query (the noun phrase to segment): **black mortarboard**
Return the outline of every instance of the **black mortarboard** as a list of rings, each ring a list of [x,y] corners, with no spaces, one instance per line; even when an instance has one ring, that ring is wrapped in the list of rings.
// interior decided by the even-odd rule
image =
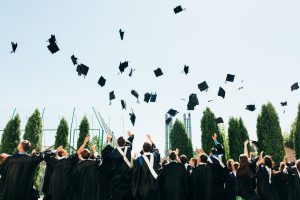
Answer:
[[[149,103],[151,96],[151,94],[147,92],[148,93],[145,93],[144,97],[144,101],[147,103]]]
[[[221,87],[220,87],[218,92],[218,96],[222,97],[224,99],[226,94],[225,90]]]
[[[121,100],[122,110],[125,109],[126,111],[126,102],[123,100]]]
[[[183,11],[183,9],[181,5],[178,6],[174,8],[174,13],[176,14],[182,11]]]
[[[134,70],[135,72],[135,69],[131,68],[129,75],[131,78]]]
[[[225,83],[226,82],[234,82],[235,76],[236,75],[228,74],[227,75]]]
[[[158,77],[163,75],[163,73],[161,69],[162,68],[156,68],[158,69],[154,70],[155,76]]]
[[[299,89],[299,85],[297,81],[296,83],[294,83],[291,87],[291,91],[293,91]]]
[[[15,53],[16,50],[18,45],[17,43],[11,42],[12,48],[12,49],[11,53]]]
[[[172,120],[172,117],[168,117],[170,118],[167,118],[165,122],[166,122],[166,125],[169,125]]]
[[[98,84],[102,87],[105,85],[106,81],[106,80],[102,75],[99,79]]]
[[[126,62],[120,62],[119,67],[120,72],[123,73],[128,66],[128,61],[124,61]]]
[[[189,73],[189,66],[185,65],[183,70],[186,75]]]
[[[156,93],[152,94],[154,93],[151,94],[150,102],[156,102],[157,96],[157,94]]]
[[[79,64],[77,62],[78,58],[77,58],[73,55],[72,54],[71,59],[74,65],[75,65]]]
[[[138,92],[134,91],[136,90],[131,90],[131,94],[135,97],[137,98],[137,103],[139,103],[139,99],[138,101],[139,96]]]
[[[110,102],[116,98],[114,92],[115,91],[111,91],[109,94],[109,96],[110,104],[112,103]]]
[[[287,106],[288,102],[287,104],[287,101],[283,102],[281,102],[281,106]]]
[[[87,65],[81,64],[79,66],[78,64],[76,71],[77,71],[79,76],[83,75],[86,76],[89,70],[89,67],[85,66]]]
[[[198,83],[198,87],[202,93],[202,91],[207,91],[209,87],[206,82],[205,80],[204,82],[203,82],[199,84]]]
[[[247,105],[246,110],[252,111],[252,112],[256,110],[256,106],[254,105]]]
[[[196,106],[190,103],[188,103],[187,106],[187,110],[194,110],[195,107]]]
[[[50,39],[48,41],[50,44],[47,46],[49,50],[52,54],[57,53],[55,52],[59,51],[59,47],[57,46],[56,41],[55,35],[51,35]]]
[[[224,123],[223,118],[221,117],[219,117],[215,119],[215,122],[218,124]]]
[[[198,105],[199,105],[199,101],[196,94],[190,94],[189,99],[187,106],[187,110],[194,110],[195,106]]]
[[[256,141],[250,140],[250,143],[256,146],[257,147],[259,147],[259,143]]]
[[[176,110],[172,109],[170,109],[167,113],[173,117],[178,113],[180,113]]]
[[[129,113],[130,117],[130,120],[133,126],[135,125],[136,116],[132,110],[132,113]]]
[[[119,32],[121,40],[123,40],[124,36],[124,34],[125,32],[121,30],[123,29],[119,29]]]

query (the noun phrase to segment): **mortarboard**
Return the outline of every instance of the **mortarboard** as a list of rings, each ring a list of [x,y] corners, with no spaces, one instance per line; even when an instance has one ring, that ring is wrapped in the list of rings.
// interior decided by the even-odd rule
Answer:
[[[286,100],[285,102],[281,102],[281,106],[287,106],[288,104]]]
[[[99,79],[98,84],[102,87],[105,85],[106,81],[106,80],[102,75]]]
[[[183,71],[186,75],[189,73],[189,66],[185,65]]]
[[[124,34],[125,32],[121,30],[123,29],[119,29],[119,32],[121,40],[123,40],[124,36]]]
[[[74,65],[75,65],[79,64],[77,62],[78,58],[77,58],[73,55],[72,54],[71,59]]]
[[[16,50],[18,45],[17,43],[11,42],[12,48],[12,49],[11,53],[15,53]]]
[[[207,92],[209,87],[206,82],[205,80],[204,82],[203,82],[199,84],[198,83],[198,87],[202,93],[203,90],[204,91],[206,91]]]
[[[226,92],[225,91],[222,87],[220,87],[218,92],[218,96],[222,97],[224,100]]]
[[[89,70],[89,67],[85,66],[87,65],[81,64],[79,66],[78,64],[76,71],[77,71],[79,76],[81,76],[83,74],[85,76],[86,76]]]
[[[259,147],[259,143],[256,141],[250,140],[250,143],[256,146],[257,147]]]
[[[181,5],[178,6],[174,8],[174,13],[176,14],[183,11],[183,9]]]
[[[190,104],[192,103],[188,103],[187,106],[187,110],[194,110],[195,106],[195,105]]]
[[[123,100],[121,100],[122,110],[124,110],[125,109],[126,111],[126,102]]]
[[[224,123],[223,118],[221,117],[219,117],[215,119],[215,122],[218,124]]]
[[[136,116],[133,111],[132,109],[132,113],[129,113],[130,117],[130,120],[133,126],[135,125]]]
[[[172,117],[168,117],[170,118],[167,118],[165,122],[167,126],[168,125],[169,125],[172,120]]]
[[[149,103],[151,96],[151,94],[147,92],[148,93],[145,93],[144,97],[144,101],[147,103]]]
[[[297,81],[296,83],[294,83],[291,87],[291,91],[293,91],[299,89],[299,85]]]
[[[171,109],[167,112],[170,116],[174,117],[177,113],[179,113],[177,110]]]
[[[152,94],[154,93],[151,94],[150,102],[156,102],[157,96],[157,94],[156,93]]]
[[[126,62],[120,62],[119,67],[120,72],[123,73],[128,66],[128,61],[124,61]]]
[[[190,94],[189,99],[187,106],[187,110],[194,110],[195,106],[198,105],[199,105],[199,101],[196,94],[192,93],[194,94]]]
[[[131,78],[134,70],[135,72],[135,69],[131,68],[129,75]]]
[[[162,68],[156,68],[158,69],[154,70],[154,73],[156,77],[162,76],[163,74],[162,70],[160,69]]]
[[[131,90],[131,94],[135,97],[137,98],[137,103],[139,103],[138,97],[139,99],[139,95],[135,90]]]
[[[111,91],[109,94],[110,105],[111,105],[111,101],[115,99],[116,98],[114,92],[115,91]]]
[[[48,41],[50,44],[47,46],[49,50],[52,54],[57,53],[55,52],[59,51],[59,47],[57,46],[56,41],[55,35],[51,35],[50,39]]]
[[[234,82],[235,76],[236,75],[231,74],[227,74],[227,75],[225,83],[228,82]]]
[[[247,105],[246,110],[252,111],[252,112],[256,110],[256,106],[254,104],[252,105]]]

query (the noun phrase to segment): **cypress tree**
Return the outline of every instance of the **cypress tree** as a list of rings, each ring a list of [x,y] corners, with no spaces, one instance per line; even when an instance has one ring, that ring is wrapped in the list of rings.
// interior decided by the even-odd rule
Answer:
[[[257,119],[257,136],[259,144],[260,151],[263,151],[268,155],[272,156],[273,160],[275,161],[278,166],[280,162],[281,162],[285,154],[284,151],[283,142],[283,138],[279,121],[279,118],[273,105],[269,102],[268,104],[262,106],[262,110]]]
[[[59,147],[60,146],[64,146],[62,147],[66,148],[68,141],[68,137],[69,129],[67,121],[66,122],[65,118],[62,118],[60,121],[59,125],[57,129],[55,140],[55,149]]]
[[[84,116],[80,124],[79,129],[79,136],[77,142],[77,149],[81,148],[80,147],[83,143],[85,138],[89,133],[89,124],[88,120],[86,116]],[[89,143],[88,142],[87,147],[89,147]]]
[[[179,149],[181,155],[186,155],[188,159],[192,158],[193,156],[193,151],[192,144],[189,138],[188,137],[185,129],[183,123],[176,119],[176,120],[170,133],[170,145],[171,149],[176,150],[174,149]]]
[[[300,103],[298,107],[298,112],[297,117],[295,123],[295,128],[294,132],[292,132],[293,135],[292,136],[294,140],[294,144],[296,156],[297,159],[300,159]]]
[[[13,154],[17,152],[17,147],[20,142],[20,137],[21,133],[20,124],[21,123],[19,115],[17,114],[13,119],[9,120],[3,132],[3,134],[1,140],[1,152],[9,154]]]

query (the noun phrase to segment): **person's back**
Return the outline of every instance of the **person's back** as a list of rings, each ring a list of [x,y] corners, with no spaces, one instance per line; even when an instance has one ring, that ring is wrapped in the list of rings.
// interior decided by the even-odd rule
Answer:
[[[161,195],[163,200],[183,200],[187,199],[188,191],[188,173],[184,165],[175,161],[177,155],[173,152],[175,159],[171,160],[171,162],[165,165],[162,170],[160,177]]]
[[[300,200],[300,160],[297,160],[295,165],[296,166],[292,168],[292,197],[293,200]]]

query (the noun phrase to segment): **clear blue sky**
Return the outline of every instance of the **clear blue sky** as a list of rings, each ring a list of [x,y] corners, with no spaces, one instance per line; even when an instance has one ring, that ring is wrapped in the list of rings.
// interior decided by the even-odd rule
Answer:
[[[256,119],[262,104],[271,101],[277,109],[283,131],[288,131],[292,122],[296,116],[297,108],[300,98],[300,91],[290,93],[290,85],[300,80],[299,73],[300,55],[300,2],[295,0],[280,1],[276,0],[262,0],[243,1],[237,0],[163,1],[159,0],[147,1],[142,0],[120,1],[113,0],[105,1],[92,0],[38,1],[2,1],[0,8],[1,35],[0,40],[1,75],[0,125],[2,130],[12,112],[12,107],[17,107],[23,121],[22,127],[35,107],[47,106],[45,128],[55,128],[61,116],[65,115],[70,123],[73,106],[79,106],[78,122],[84,114],[93,115],[89,106],[95,106],[110,123],[112,130],[118,135],[122,135],[122,114],[125,120],[125,129],[132,129],[137,135],[136,151],[140,148],[146,133],[151,133],[162,151],[164,147],[164,115],[171,107],[180,111],[179,118],[186,111],[186,103],[180,98],[188,98],[189,93],[196,92],[201,103],[192,114],[193,144],[200,147],[200,119],[206,106],[210,106],[217,116],[222,116],[227,122],[230,116],[243,117],[251,138],[256,139]],[[135,98],[130,94],[130,89],[135,89],[142,95],[146,92],[156,91],[158,95],[157,104],[136,104]],[[70,59],[71,54],[76,54],[80,61],[90,67],[89,75],[85,78],[78,76]],[[127,73],[118,76],[118,63],[126,60],[130,60],[130,66],[136,69],[133,77],[129,78]],[[127,99],[128,109],[133,108],[137,116],[136,126],[132,128],[128,116],[129,110],[121,111],[120,99]],[[47,41],[51,34],[55,34],[60,51],[53,55],[47,49]],[[210,88],[207,94],[198,92],[197,84],[205,80],[209,83]],[[226,73],[236,74],[236,83],[224,84]],[[220,85],[228,92],[225,100],[217,97],[217,92]],[[108,92],[115,89],[117,99],[109,107]],[[252,113],[245,110],[245,105],[253,103],[257,104],[258,110]],[[10,41],[17,41],[19,46],[15,54],[10,54]],[[104,89],[96,84],[101,74],[108,80]],[[165,74],[159,78],[154,78],[153,70],[160,66]],[[173,8],[181,4],[186,10],[176,16],[173,12]],[[189,65],[191,73],[187,76],[181,73],[184,64]],[[289,105],[284,115],[279,103],[286,100]],[[120,27],[125,31],[125,39],[121,41],[118,34]],[[244,79],[244,90],[238,92],[237,88]],[[211,104],[206,101],[211,97],[215,98]]]

